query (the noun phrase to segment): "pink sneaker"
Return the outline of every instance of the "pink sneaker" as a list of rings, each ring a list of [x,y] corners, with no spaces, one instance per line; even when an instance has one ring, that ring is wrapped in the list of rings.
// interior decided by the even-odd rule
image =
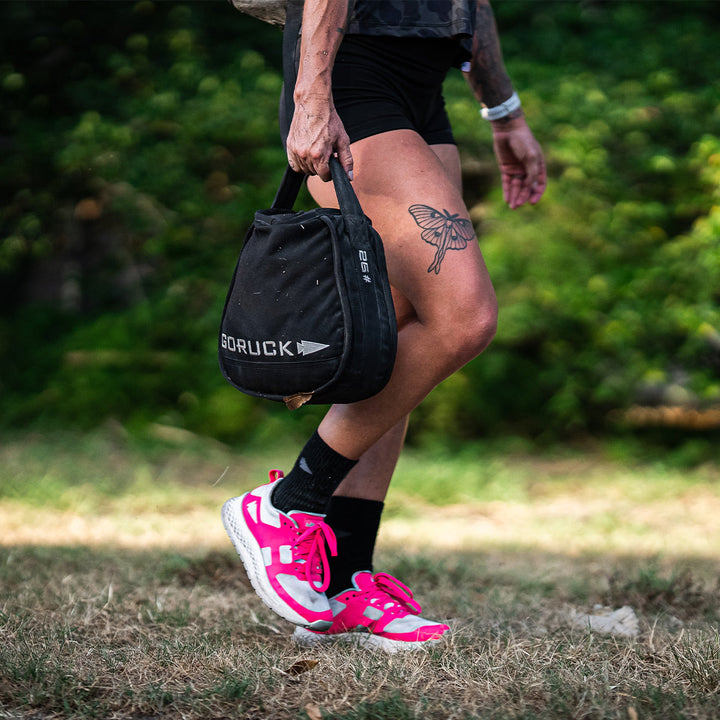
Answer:
[[[300,644],[311,646],[337,640],[351,642],[392,652],[419,648],[435,644],[450,630],[448,625],[423,619],[419,615],[421,607],[413,598],[412,591],[388,573],[371,574],[368,570],[353,574],[354,588],[343,592],[329,599],[334,618],[331,628],[320,632],[297,627],[293,636]]]
[[[256,592],[268,607],[285,619],[299,626],[320,630],[331,627],[333,616],[325,592],[329,582],[329,574],[326,544],[333,556],[337,553],[335,536],[321,515],[297,511],[281,512],[272,505],[271,494],[275,482],[284,476],[278,469],[269,472],[270,483],[227,501],[222,507],[222,517],[225,528],[243,562],[248,576]]]

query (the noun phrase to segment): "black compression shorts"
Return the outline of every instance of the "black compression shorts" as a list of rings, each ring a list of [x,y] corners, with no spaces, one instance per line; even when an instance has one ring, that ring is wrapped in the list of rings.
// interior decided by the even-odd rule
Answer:
[[[413,129],[430,145],[455,143],[442,94],[442,85],[448,71],[458,61],[459,43],[453,39],[403,38],[347,35],[343,40],[337,55],[333,71],[333,97],[337,111],[352,142],[380,133],[400,129]]]

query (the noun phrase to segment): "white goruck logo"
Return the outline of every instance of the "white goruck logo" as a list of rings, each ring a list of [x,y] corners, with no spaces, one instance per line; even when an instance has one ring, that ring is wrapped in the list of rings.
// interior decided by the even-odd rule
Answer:
[[[240,355],[260,357],[294,357],[298,355],[306,356],[321,351],[330,345],[306,340],[295,341],[269,340],[253,340],[238,338],[221,333],[221,348]]]

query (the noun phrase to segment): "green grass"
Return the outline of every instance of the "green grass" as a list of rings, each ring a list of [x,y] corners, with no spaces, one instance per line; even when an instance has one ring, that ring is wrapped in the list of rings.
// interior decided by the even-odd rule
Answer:
[[[376,567],[396,575],[413,588],[427,616],[447,620],[453,629],[450,641],[426,652],[391,656],[338,647],[307,650],[293,645],[290,626],[264,607],[253,593],[219,523],[218,508],[224,498],[255,483],[272,464],[287,466],[294,448],[278,449],[270,458],[257,450],[243,452],[163,430],[164,440],[136,439],[110,427],[82,437],[65,434],[5,437],[0,458],[0,717],[122,718],[377,719],[493,718],[498,720],[587,718],[711,720],[720,717],[720,570],[716,521],[720,493],[715,466],[682,471],[658,464],[619,463],[606,448],[535,453],[515,445],[476,446],[456,455],[413,450],[401,462],[378,547]],[[591,613],[596,604],[616,608],[629,604],[638,616],[640,633],[630,638],[591,632],[573,622],[573,613]],[[313,660],[301,674],[287,671],[300,660]]]

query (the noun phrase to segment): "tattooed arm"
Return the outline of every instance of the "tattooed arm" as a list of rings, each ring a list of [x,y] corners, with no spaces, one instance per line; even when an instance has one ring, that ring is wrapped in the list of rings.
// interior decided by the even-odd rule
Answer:
[[[504,197],[511,208],[516,208],[527,202],[534,203],[538,202],[546,187],[546,173],[542,150],[527,125],[522,109],[518,108],[503,118],[492,122],[494,149],[501,173]],[[495,20],[489,0],[477,0],[476,28],[473,40],[473,55],[470,69],[466,76],[477,99],[487,107],[496,107],[510,98],[513,92],[512,83],[504,65]]]
[[[299,70],[294,90],[295,110],[288,136],[287,147],[288,160],[294,169],[310,174],[316,174],[326,181],[330,179],[329,158],[334,151],[347,173],[351,176],[353,164],[348,137],[334,107],[331,84],[334,61],[347,25],[348,15],[348,0],[306,0],[304,6]]]
[[[504,65],[497,29],[492,9],[488,0],[478,0],[476,14],[476,28],[473,40],[473,55],[470,69],[467,75],[468,81],[477,99],[488,107],[495,107],[509,98],[513,92],[512,83]],[[516,117],[522,116],[522,109],[510,114]]]

